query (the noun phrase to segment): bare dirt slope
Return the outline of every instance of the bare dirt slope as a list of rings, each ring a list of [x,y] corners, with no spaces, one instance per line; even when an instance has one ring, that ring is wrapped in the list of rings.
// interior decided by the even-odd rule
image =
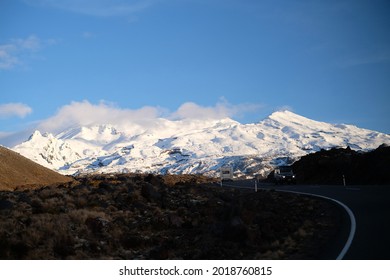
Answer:
[[[32,161],[4,147],[0,146],[0,190],[14,190],[17,188],[31,188],[66,183],[70,182],[74,179],[59,174]]]

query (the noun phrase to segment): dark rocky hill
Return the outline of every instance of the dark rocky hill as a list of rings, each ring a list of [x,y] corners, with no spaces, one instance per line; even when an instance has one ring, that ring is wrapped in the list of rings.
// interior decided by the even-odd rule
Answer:
[[[297,176],[297,183],[310,184],[330,184],[343,185],[343,175],[347,185],[372,184],[390,184],[390,146],[382,145],[371,152],[358,152],[353,150],[348,147],[344,149],[338,148],[325,151],[325,150],[305,156],[293,164],[293,169]]]

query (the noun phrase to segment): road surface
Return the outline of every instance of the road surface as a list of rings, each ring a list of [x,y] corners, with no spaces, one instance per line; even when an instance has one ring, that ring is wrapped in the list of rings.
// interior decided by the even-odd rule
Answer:
[[[390,186],[373,186],[369,185],[361,186],[329,186],[307,185],[283,185],[275,186],[273,185],[259,184],[258,189],[274,189],[280,191],[290,191],[306,193],[324,196],[337,200],[346,205],[352,211],[356,221],[356,229],[351,244],[342,259],[361,260],[390,260]],[[247,180],[245,181],[236,181],[226,183],[227,185],[244,188],[250,188],[254,189],[255,185],[253,180]],[[344,231],[348,231],[343,236],[344,241],[340,239],[339,244],[347,243],[348,233],[351,225],[348,219],[344,219],[346,222]]]

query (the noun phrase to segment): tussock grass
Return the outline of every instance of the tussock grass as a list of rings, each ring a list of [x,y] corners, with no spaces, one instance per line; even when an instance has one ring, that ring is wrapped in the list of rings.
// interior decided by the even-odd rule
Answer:
[[[77,178],[79,185],[72,187],[49,187],[33,190],[0,192],[0,259],[300,259],[321,258],[322,251],[331,237],[337,232],[338,210],[334,206],[309,198],[267,191],[255,193],[222,188],[210,185],[210,179],[198,176],[163,176],[128,174],[117,175],[96,175]]]

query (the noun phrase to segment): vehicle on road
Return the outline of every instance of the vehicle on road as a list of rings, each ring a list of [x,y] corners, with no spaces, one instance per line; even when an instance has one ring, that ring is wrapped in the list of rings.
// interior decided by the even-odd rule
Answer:
[[[223,166],[222,168],[221,166],[220,173],[221,181],[233,181],[233,168],[230,166]]]
[[[278,166],[280,167],[276,167],[274,171],[274,182],[277,184],[289,183],[294,184],[296,183],[296,177],[293,171],[291,166]]]

